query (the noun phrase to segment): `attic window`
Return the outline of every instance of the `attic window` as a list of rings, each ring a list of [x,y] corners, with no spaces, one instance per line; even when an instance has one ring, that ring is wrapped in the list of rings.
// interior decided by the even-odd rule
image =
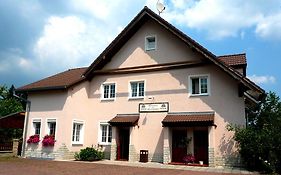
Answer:
[[[154,36],[146,36],[145,41],[145,50],[147,51],[156,50],[156,37]]]

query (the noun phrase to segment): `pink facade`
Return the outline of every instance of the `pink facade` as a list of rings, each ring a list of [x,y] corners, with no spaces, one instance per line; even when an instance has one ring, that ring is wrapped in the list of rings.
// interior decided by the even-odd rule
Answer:
[[[195,66],[171,67],[167,69],[143,71],[129,71],[125,73],[97,74],[90,79],[81,82],[70,87],[66,90],[38,91],[29,93],[28,98],[31,102],[31,107],[27,130],[27,136],[34,135],[36,121],[40,121],[40,138],[51,132],[51,123],[55,121],[55,136],[56,142],[53,148],[43,148],[41,144],[26,146],[26,156],[33,157],[40,157],[60,159],[73,158],[73,153],[88,146],[97,146],[104,149],[107,158],[112,160],[123,159],[130,161],[139,161],[140,150],[148,150],[148,160],[166,163],[181,161],[181,156],[175,157],[176,151],[182,154],[195,154],[196,162],[201,161],[210,166],[237,164],[239,160],[235,144],[232,139],[233,133],[227,131],[226,126],[231,123],[245,125],[245,96],[239,96],[238,82],[221,68],[213,63]],[[161,65],[166,63],[197,62],[205,59],[204,55],[193,50],[179,38],[154,20],[149,19],[124,44],[100,70],[119,70],[141,66]],[[166,126],[162,122],[168,114],[183,115],[189,115],[193,113],[197,115],[209,113],[214,114],[214,119],[208,124],[198,121],[194,123],[185,122],[185,123],[176,122]],[[139,112],[139,103],[161,103],[166,101],[169,106],[168,112]],[[131,124],[115,125],[114,123],[110,126],[108,122],[118,115],[132,115],[139,116],[137,123]],[[155,37],[156,49],[147,51],[145,47],[147,35]],[[137,94],[138,98],[132,98],[132,83],[144,83],[136,85],[138,93],[143,90],[143,94]],[[196,89],[197,77],[200,82],[201,93],[193,95],[192,89]],[[111,96],[110,91],[114,88],[115,92],[112,98],[104,98],[105,88],[109,88],[109,97]],[[176,139],[189,138],[189,143],[181,146]],[[199,78],[203,76],[206,80],[206,89],[203,89],[204,80]],[[186,149],[181,153],[180,148]],[[73,137],[77,135],[78,141]],[[79,134],[75,133],[79,130]]]

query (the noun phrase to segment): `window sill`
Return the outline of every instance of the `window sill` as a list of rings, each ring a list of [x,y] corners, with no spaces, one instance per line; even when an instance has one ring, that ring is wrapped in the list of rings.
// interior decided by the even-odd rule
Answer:
[[[144,51],[155,51],[156,49],[157,48],[152,48],[148,49],[148,48]]]
[[[211,94],[191,94],[188,96],[192,97],[205,96],[209,96]]]
[[[143,100],[144,99],[144,95],[143,97],[129,97],[128,100]]]
[[[115,98],[102,98],[101,101],[115,101]]]
[[[83,143],[80,143],[72,142],[72,146],[83,146]]]
[[[98,145],[107,146],[112,144],[110,143],[99,142]]]

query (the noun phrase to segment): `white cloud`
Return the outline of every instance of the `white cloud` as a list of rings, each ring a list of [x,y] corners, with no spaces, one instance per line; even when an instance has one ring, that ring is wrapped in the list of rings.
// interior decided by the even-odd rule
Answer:
[[[20,69],[26,72],[31,71],[32,71],[31,64],[32,66],[30,59],[26,58],[23,56],[21,55],[23,54],[21,49],[17,48],[9,48],[8,50],[0,52],[0,57],[3,59],[0,59],[0,72],[7,72]]]
[[[172,0],[170,5],[163,16],[170,21],[175,21],[179,25],[184,25],[190,28],[196,29],[200,31],[205,31],[208,38],[213,39],[220,39],[226,37],[239,37],[240,33],[245,29],[248,29],[252,27],[256,28],[256,35],[264,37],[270,37],[269,33],[272,35],[281,35],[279,31],[281,30],[280,17],[281,16],[277,15],[280,11],[280,2],[276,0],[269,1],[265,0],[246,1],[242,0],[229,1],[223,0]]]
[[[61,70],[67,68],[81,66],[88,66],[92,62],[91,58],[98,55],[99,52],[106,47],[109,42],[108,38],[112,38],[117,29],[105,28],[101,25],[97,25],[88,21],[86,21],[78,17],[74,16],[69,16],[63,17],[51,16],[45,25],[43,33],[41,37],[37,41],[34,47],[34,53],[37,59],[35,60],[37,68],[44,69],[48,69],[51,65],[54,70]]]
[[[277,13],[279,14],[276,14],[265,17],[261,20],[258,23],[255,31],[257,35],[263,38],[274,39],[281,39],[281,12]]]
[[[251,75],[253,76],[248,76],[248,78],[252,80],[254,82],[258,84],[272,84],[276,83],[276,78],[273,76],[269,76],[267,75],[263,76]]]

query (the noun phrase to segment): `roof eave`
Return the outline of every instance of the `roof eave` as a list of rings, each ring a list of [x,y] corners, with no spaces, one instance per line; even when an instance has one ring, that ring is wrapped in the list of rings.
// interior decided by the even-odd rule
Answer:
[[[62,86],[45,87],[31,88],[21,89],[17,89],[14,91],[19,92],[36,92],[43,91],[58,90],[64,90],[68,88],[68,86],[64,85]]]

